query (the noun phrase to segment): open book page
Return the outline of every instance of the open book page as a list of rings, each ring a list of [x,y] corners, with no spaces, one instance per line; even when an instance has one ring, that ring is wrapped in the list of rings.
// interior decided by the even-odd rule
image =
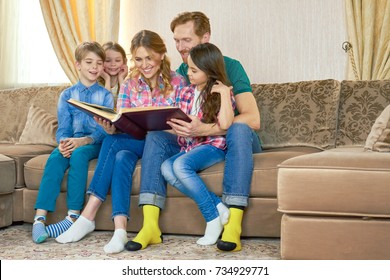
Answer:
[[[95,108],[102,110],[106,112],[112,113],[114,114],[117,112],[114,109],[107,107],[95,104],[79,101],[77,101],[85,105]]]
[[[177,109],[177,107],[171,106],[149,106],[147,107],[141,107],[125,108],[121,108],[119,109],[119,113],[134,112],[148,111],[161,110],[168,110]]]
[[[66,101],[82,111],[94,117],[94,116],[102,118],[107,120],[111,122],[116,118],[118,114],[112,109],[108,107],[98,105],[80,101],[72,99],[70,99]]]

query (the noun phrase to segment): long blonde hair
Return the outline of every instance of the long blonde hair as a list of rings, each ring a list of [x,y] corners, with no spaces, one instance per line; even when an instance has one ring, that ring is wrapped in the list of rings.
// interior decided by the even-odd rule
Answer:
[[[171,84],[171,64],[169,59],[166,54],[167,49],[163,40],[158,34],[152,31],[148,30],[142,30],[135,35],[131,42],[130,52],[134,58],[135,53],[139,47],[144,47],[147,51],[151,50],[164,56],[160,66],[160,72],[162,75],[163,83],[163,87],[161,90],[163,95],[166,96],[171,92],[173,88]],[[130,77],[133,78],[137,77],[143,74],[135,67],[133,67],[130,72]],[[145,77],[144,77],[149,86],[151,86],[150,81]]]

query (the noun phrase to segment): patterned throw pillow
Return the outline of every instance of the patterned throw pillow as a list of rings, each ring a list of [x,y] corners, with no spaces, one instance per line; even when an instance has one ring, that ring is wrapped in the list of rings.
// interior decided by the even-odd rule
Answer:
[[[364,147],[366,151],[390,152],[390,105],[388,105],[376,120],[374,124],[371,129],[371,131],[368,136]]]
[[[58,122],[56,117],[42,109],[34,105],[31,105],[28,114],[26,124],[17,144],[41,144],[53,146],[58,146],[55,138],[58,126]]]
[[[345,80],[341,82],[340,99],[337,134],[336,147],[346,147],[351,146],[360,147],[364,147],[368,135],[376,119],[388,104],[390,104],[390,80],[349,81]]]
[[[306,81],[290,83],[258,84],[252,85],[253,93],[257,103],[261,117],[261,128],[257,132],[261,139],[262,145],[264,149],[302,146],[324,149],[334,148],[336,132],[339,94],[340,90],[340,82],[330,79],[328,80]]]

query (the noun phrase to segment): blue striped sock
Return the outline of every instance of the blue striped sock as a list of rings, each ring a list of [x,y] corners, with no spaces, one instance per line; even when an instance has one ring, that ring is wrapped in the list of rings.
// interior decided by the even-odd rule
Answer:
[[[48,234],[46,231],[44,222],[46,221],[46,217],[44,216],[35,216],[34,218],[34,222],[32,230],[32,238],[34,242],[38,244],[43,242],[48,238]]]
[[[64,232],[68,230],[73,223],[73,219],[77,219],[79,216],[79,214],[76,214],[69,211],[68,214],[69,215],[65,217],[65,219],[57,223],[49,225],[46,228],[47,232],[49,237],[54,238],[58,237],[60,235]]]

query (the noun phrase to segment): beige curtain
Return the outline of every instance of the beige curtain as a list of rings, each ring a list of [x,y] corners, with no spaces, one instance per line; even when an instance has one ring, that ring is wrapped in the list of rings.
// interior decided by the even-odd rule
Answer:
[[[17,79],[18,73],[17,67],[15,67],[17,59],[17,52],[13,51],[17,45],[18,37],[17,31],[19,28],[19,22],[14,20],[15,18],[19,18],[19,3],[16,1],[6,1],[0,0],[0,29],[1,27],[0,36],[0,89],[14,87],[16,83]],[[9,16],[12,12],[13,17]]]
[[[352,45],[353,55],[358,79],[365,80],[390,79],[390,0],[346,0],[346,12],[349,41]],[[348,70],[348,79],[354,79],[354,73],[352,63]]]
[[[78,75],[74,63],[74,52],[77,45],[84,41],[96,41],[102,44],[107,41],[117,41],[119,32],[119,24],[120,4],[120,0],[40,0],[40,4],[49,35],[56,54],[62,67],[72,83],[78,82]]]

